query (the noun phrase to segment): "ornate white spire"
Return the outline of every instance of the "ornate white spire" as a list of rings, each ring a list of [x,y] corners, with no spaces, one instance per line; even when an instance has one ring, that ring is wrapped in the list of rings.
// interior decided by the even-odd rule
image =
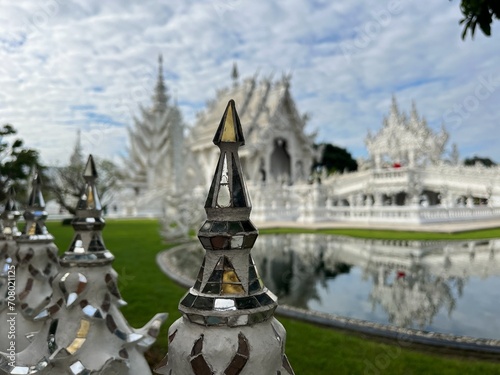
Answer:
[[[168,96],[166,87],[164,83],[163,70],[163,59],[161,53],[158,58],[158,76],[154,94],[153,99],[153,110],[156,111],[163,112],[166,110],[169,97]]]
[[[81,131],[79,128],[77,131],[77,135],[73,152],[70,157],[70,165],[72,166],[76,166],[82,164],[83,164],[83,158],[81,140]]]
[[[231,73],[231,77],[233,81],[233,85],[236,86],[238,85],[239,74],[237,64],[238,63],[234,62],[233,65]]]
[[[141,118],[134,117],[134,126],[129,131],[130,147],[128,151],[127,170],[128,180],[124,182],[131,187],[142,189],[142,191],[168,187],[180,180],[180,174],[183,168],[183,158],[184,128],[181,114],[177,106],[170,104],[163,78],[162,58],[160,54],[159,61],[158,79],[153,97],[153,104],[151,108],[147,109],[140,107],[141,113]]]

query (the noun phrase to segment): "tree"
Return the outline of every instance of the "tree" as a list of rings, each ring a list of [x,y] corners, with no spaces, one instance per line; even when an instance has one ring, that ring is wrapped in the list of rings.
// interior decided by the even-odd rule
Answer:
[[[6,197],[6,191],[12,185],[17,192],[19,197],[24,197],[26,194],[28,179],[32,169],[36,167],[41,172],[44,168],[39,161],[39,155],[36,150],[25,148],[23,140],[19,138],[12,140],[8,139],[18,133],[11,124],[5,124],[0,130],[0,202],[4,201]]]
[[[65,209],[71,214],[75,214],[75,209],[76,203],[83,193],[85,184],[83,177],[83,172],[85,167],[85,163],[81,147],[79,134],[73,153],[70,158],[69,165],[62,167],[55,167],[51,169],[51,183],[50,188],[55,200]],[[105,212],[113,194],[114,190],[117,186],[117,184],[120,179],[120,173],[117,166],[112,162],[108,160],[95,158],[96,165],[99,175],[97,187],[100,192],[100,197],[101,203]]]
[[[323,147],[323,151],[321,159],[317,162],[313,164],[313,169],[321,166],[326,168],[328,173],[332,173],[336,171],[343,172],[346,170],[351,171],[356,171],[358,166],[357,167],[357,162],[353,159],[351,154],[345,149],[331,144],[320,144],[315,147]]]
[[[485,35],[490,36],[491,34],[491,25],[494,18],[500,19],[500,0],[462,0],[460,7],[464,17],[459,23],[465,25],[462,34],[462,39],[465,39],[468,29],[470,32],[473,39],[476,27],[478,24],[480,28]]]
[[[471,158],[466,158],[464,161],[464,165],[469,166],[473,166],[477,164],[481,164],[485,166],[486,167],[491,167],[496,165],[496,163],[489,158],[475,156]]]

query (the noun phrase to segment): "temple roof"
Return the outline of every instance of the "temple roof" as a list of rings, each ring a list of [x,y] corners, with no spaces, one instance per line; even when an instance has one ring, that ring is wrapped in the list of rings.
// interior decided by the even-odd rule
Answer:
[[[284,76],[280,79],[272,81],[272,77],[260,79],[256,75],[241,82],[235,82],[231,87],[227,87],[218,91],[214,100],[209,101],[205,110],[199,113],[190,138],[190,146],[193,151],[211,148],[214,133],[220,120],[220,113],[223,113],[229,100],[233,98],[240,105],[239,114],[242,123],[247,125],[246,139],[248,144],[255,147],[261,140],[266,138],[266,134],[275,131],[282,131],[286,130],[294,132],[306,145],[312,145],[314,135],[305,135],[304,130],[306,123],[306,116],[301,115],[298,111],[295,102],[290,93],[290,76]]]

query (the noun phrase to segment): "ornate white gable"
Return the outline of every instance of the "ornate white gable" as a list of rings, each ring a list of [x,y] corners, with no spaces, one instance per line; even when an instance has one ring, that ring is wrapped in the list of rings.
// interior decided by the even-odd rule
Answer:
[[[448,134],[443,126],[440,133],[435,133],[429,128],[425,119],[419,117],[414,103],[410,116],[399,111],[395,97],[393,97],[391,109],[389,115],[384,118],[382,129],[374,136],[369,133],[366,139],[367,148],[371,158],[374,162],[376,168],[380,168],[385,164],[392,165],[397,163],[403,166],[411,166],[431,164],[435,164],[440,161],[448,138]]]
[[[315,155],[313,147],[315,134],[306,134],[304,130],[308,117],[299,113],[290,92],[290,77],[284,76],[278,80],[274,81],[269,77],[258,81],[257,75],[242,82],[234,81],[233,86],[218,91],[216,98],[208,103],[207,109],[199,114],[190,138],[194,142],[189,146],[202,166],[202,170],[210,170],[209,165],[214,164],[214,153],[212,145],[212,138],[219,121],[219,117],[229,99],[234,99],[238,106],[238,110],[241,119],[249,128],[246,139],[246,147],[241,151],[242,164],[246,177],[253,182],[262,181],[276,181],[286,183],[294,183],[307,178]],[[210,176],[206,176],[206,182],[210,182]]]

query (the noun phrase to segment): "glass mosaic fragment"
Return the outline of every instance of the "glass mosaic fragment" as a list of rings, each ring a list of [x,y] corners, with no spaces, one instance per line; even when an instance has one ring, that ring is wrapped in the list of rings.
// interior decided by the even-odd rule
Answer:
[[[228,176],[228,171],[227,154],[224,158],[224,162],[221,177],[219,184],[219,189],[217,199],[217,207],[221,208],[225,208],[231,206],[231,194],[229,189]],[[213,227],[211,231],[214,231]]]
[[[182,305],[187,307],[191,307],[193,303],[196,298],[196,296],[192,294],[188,293],[182,300],[181,303]]]
[[[241,176],[236,163],[234,159],[234,155],[233,154],[232,170],[233,168],[232,179],[233,177],[232,191],[233,207],[247,207],[248,205],[246,201]]]
[[[212,245],[210,239],[210,237],[199,237],[199,240],[204,248],[208,250],[210,250],[212,249]]]
[[[192,306],[193,308],[201,310],[212,310],[214,306],[214,299],[208,297],[198,296],[194,302]]]
[[[252,297],[254,296],[248,296],[250,297],[246,297],[238,298],[235,300],[237,309],[240,310],[251,309],[255,308],[260,307],[260,305],[256,298]]]
[[[231,248],[234,249],[241,249],[243,244],[244,237],[242,236],[233,236],[233,238],[231,240]]]
[[[229,238],[221,236],[214,236],[216,237],[211,237],[210,242],[211,240],[212,249],[217,250],[222,250],[229,249],[230,247],[230,242]]]
[[[234,299],[222,298],[217,298],[216,300],[215,298],[214,308],[218,311],[225,311],[236,310],[236,307]]]

